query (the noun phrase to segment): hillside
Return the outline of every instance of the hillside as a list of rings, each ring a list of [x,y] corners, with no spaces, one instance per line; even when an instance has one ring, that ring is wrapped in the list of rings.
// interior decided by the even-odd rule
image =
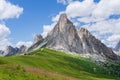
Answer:
[[[111,76],[114,74],[108,75],[107,69],[103,68],[103,67],[96,64],[97,63],[92,62],[88,59],[85,59],[76,55],[69,54],[65,54],[65,53],[52,50],[48,49],[44,48],[46,49],[39,49],[30,53],[28,54],[30,55],[22,56],[23,55],[19,56],[4,57],[0,57],[0,80],[120,80]]]

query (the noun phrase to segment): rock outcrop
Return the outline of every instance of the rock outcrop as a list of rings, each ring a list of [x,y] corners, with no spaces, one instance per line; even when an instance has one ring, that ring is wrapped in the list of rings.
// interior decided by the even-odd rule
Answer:
[[[33,41],[34,44],[43,39],[43,38],[40,34],[36,34],[34,37],[34,43]]]
[[[44,40],[42,36],[40,34],[38,35],[39,34],[35,35],[33,45],[32,43],[32,47],[31,45],[27,50],[28,52],[33,50],[37,48],[37,47],[41,45],[39,44],[42,44],[43,40]],[[41,46],[41,47],[42,47],[43,46]]]

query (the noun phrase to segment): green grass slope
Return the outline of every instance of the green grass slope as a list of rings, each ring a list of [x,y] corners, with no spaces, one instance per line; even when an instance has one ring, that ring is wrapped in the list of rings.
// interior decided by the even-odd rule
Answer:
[[[112,77],[111,75],[108,75],[108,71],[102,67],[93,62],[89,61],[88,59],[84,59],[78,56],[69,54],[65,54],[65,53],[48,49],[44,48],[46,49],[39,49],[30,53],[29,54],[31,55],[22,56],[18,56],[4,57],[0,57],[0,80],[119,80],[119,78]],[[96,70],[93,69],[95,68]]]

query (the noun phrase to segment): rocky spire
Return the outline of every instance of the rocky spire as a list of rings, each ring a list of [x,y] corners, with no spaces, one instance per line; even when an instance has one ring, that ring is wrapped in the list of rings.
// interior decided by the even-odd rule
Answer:
[[[40,34],[36,34],[34,37],[34,43],[35,43],[43,39],[43,38]]]
[[[60,31],[64,31],[64,30],[67,26],[68,24],[73,25],[73,23],[68,19],[66,14],[64,13],[62,14],[61,14],[59,19],[58,23],[57,23]]]
[[[46,47],[47,46],[51,48],[62,50],[67,51],[75,52],[79,53],[82,52],[81,43],[79,37],[77,33],[77,31],[75,27],[72,22],[68,19],[66,14],[61,14],[58,22],[55,26],[53,30],[49,33],[51,34],[48,34],[47,41],[48,39],[47,43]]]

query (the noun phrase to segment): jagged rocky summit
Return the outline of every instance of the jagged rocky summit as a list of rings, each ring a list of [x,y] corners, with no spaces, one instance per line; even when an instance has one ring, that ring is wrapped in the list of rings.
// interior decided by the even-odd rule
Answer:
[[[94,57],[99,60],[99,59],[103,58],[101,59],[105,58],[113,60],[118,60],[118,56],[112,51],[113,50],[109,48],[105,45],[99,40],[94,37],[87,29],[83,28],[78,28],[80,29],[75,28],[75,27],[72,22],[68,19],[66,14],[61,14],[61,15],[58,22],[55,26],[52,31],[48,33],[47,37],[43,39],[44,38],[42,38],[35,43],[29,48],[28,47],[28,51],[29,51],[43,47],[52,48],[50,49],[58,50],[62,51],[75,53],[80,54],[88,54],[92,56],[93,57]]]
[[[25,52],[27,48],[27,47],[23,45],[21,46],[19,47],[21,48],[15,47],[15,48],[11,46],[7,46],[5,50],[3,52],[2,50],[2,55],[0,56],[9,56],[14,55]]]

